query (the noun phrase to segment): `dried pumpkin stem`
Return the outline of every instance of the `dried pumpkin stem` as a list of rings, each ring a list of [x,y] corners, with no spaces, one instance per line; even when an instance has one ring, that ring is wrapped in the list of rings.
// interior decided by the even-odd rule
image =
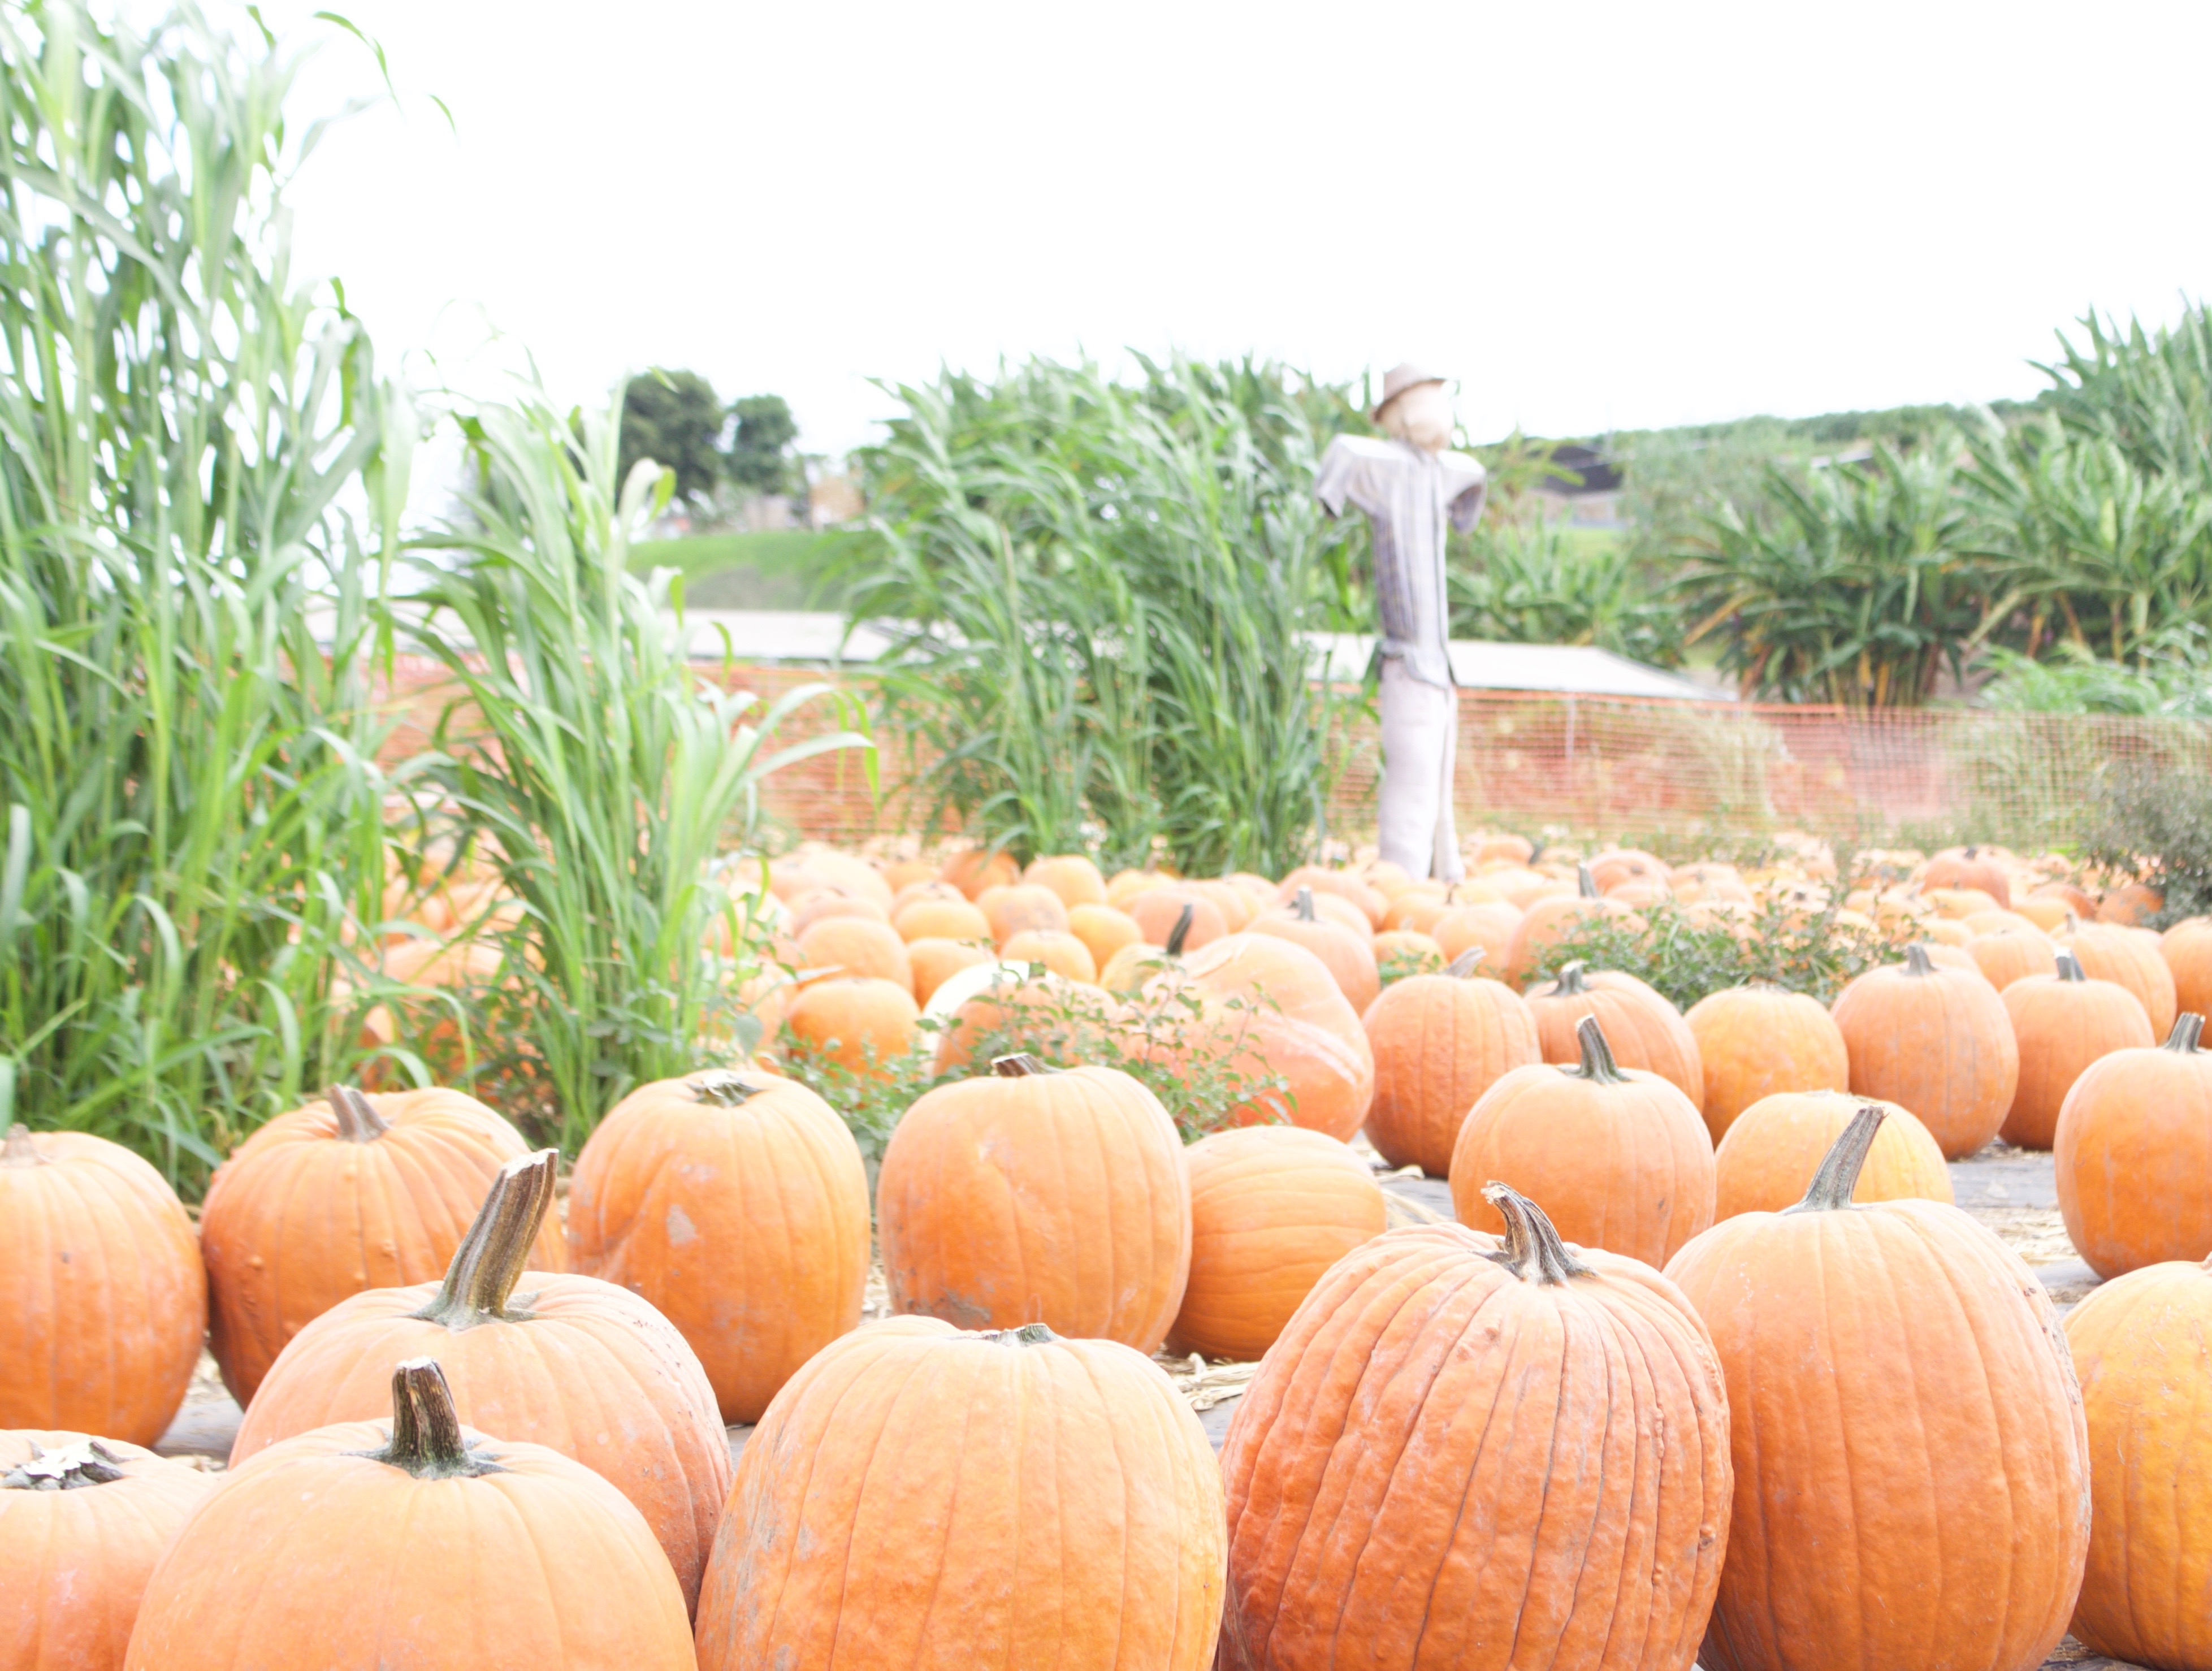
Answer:
[[[31,1458],[0,1476],[0,1489],[45,1491],[72,1490],[117,1482],[126,1477],[123,1459],[113,1453],[99,1438],[88,1438],[76,1444],[47,1451],[33,1443]]]
[[[50,1164],[36,1147],[29,1127],[17,1121],[9,1127],[3,1145],[0,1145],[0,1167],[27,1167]]]
[[[1580,1056],[1579,1066],[1571,1071],[1596,1085],[1626,1084],[1596,1016],[1585,1014],[1577,1024],[1576,1031]]]
[[[1302,885],[1296,892],[1294,907],[1295,919],[1304,923],[1316,921],[1314,896],[1310,887]]]
[[[1552,996],[1577,996],[1587,994],[1589,989],[1584,978],[1584,964],[1579,959],[1567,963],[1558,971]]]
[[[415,1316],[458,1331],[494,1319],[525,1316],[507,1306],[554,1197],[558,1151],[548,1149],[503,1165],[449,1267],[439,1296]]]
[[[1053,1343],[1058,1338],[1047,1324],[1037,1322],[1022,1326],[1017,1328],[987,1332],[983,1338],[990,1343],[1010,1346],[1032,1346]]]
[[[391,1441],[385,1449],[367,1454],[374,1460],[401,1469],[418,1479],[473,1477],[505,1471],[491,1458],[469,1447],[459,1420],[449,1385],[437,1360],[424,1358],[403,1361],[395,1369],[392,1379],[393,1416]]]
[[[994,1058],[990,1065],[994,1076],[1011,1078],[1046,1075],[1055,1072],[1034,1054],[1024,1052]]]
[[[2086,981],[2087,977],[2076,957],[2069,951],[2061,950],[2055,954],[2057,978],[2064,982],[2078,983]]]
[[[1824,1158],[1800,1204],[1784,1210],[1788,1212],[1844,1210],[1850,1207],[1859,1176],[1887,1113],[1878,1103],[1863,1104]]]
[[[361,1092],[353,1087],[335,1084],[326,1091],[326,1099],[336,1120],[341,1140],[365,1144],[378,1139],[392,1129]]]
[[[2166,1040],[2160,1048],[2181,1054],[2197,1054],[2199,1040],[2205,1024],[2205,1017],[2194,1012],[2185,1012],[2178,1015]]]
[[[1578,863],[1577,867],[1578,896],[1585,899],[1597,899],[1602,897],[1601,892],[1595,883],[1594,875],[1587,863]]]
[[[690,1076],[684,1082],[697,1102],[714,1103],[724,1108],[738,1106],[767,1088],[733,1070],[710,1069]]]
[[[1194,920],[1195,906],[1194,902],[1186,901],[1182,907],[1176,922],[1168,933],[1164,951],[1169,957],[1178,957],[1183,954],[1184,946]]]
[[[1913,976],[1926,976],[1934,974],[1936,967],[1924,943],[1915,941],[1906,947],[1905,956],[1905,973]]]
[[[1502,1182],[1492,1182],[1483,1188],[1483,1198],[1499,1212],[1505,1223],[1505,1246],[1499,1253],[1489,1255],[1524,1280],[1547,1285],[1562,1285],[1571,1279],[1591,1273],[1562,1240],[1547,1215],[1532,1200]]]
[[[1459,979],[1474,978],[1479,965],[1486,955],[1485,948],[1475,946],[1464,951],[1449,964],[1445,971],[1448,975]]]

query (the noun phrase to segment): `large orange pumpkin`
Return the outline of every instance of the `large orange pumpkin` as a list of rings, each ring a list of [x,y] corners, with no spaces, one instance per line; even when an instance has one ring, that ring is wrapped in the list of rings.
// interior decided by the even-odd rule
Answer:
[[[2212,1591],[2212,1545],[2203,1534],[2212,1523],[2212,1456],[2204,1442],[2207,1361],[2212,1361],[2212,1270],[2194,1261],[2170,1261],[2134,1271],[2094,1291],[2070,1311],[2063,1322],[2086,1414],[2093,1500],[2088,1560],[2072,1622],[2073,1634],[2094,1652],[2132,1664],[2198,1671],[2212,1666],[2212,1611],[2203,1601]]]
[[[1988,932],[1978,931],[1965,948],[1982,974],[2001,991],[2021,979],[2048,974],[2055,948],[2047,935],[2033,926],[2005,927]]]
[[[623,1099],[592,1133],[575,1162],[568,1204],[567,1232],[574,1268],[640,1294],[679,1329],[703,1365],[726,1423],[756,1423],[773,1395],[811,1355],[859,1324],[872,1248],[870,1205],[865,1168],[855,1140],[832,1108],[802,1085],[757,1072],[712,1070],[642,1086]]]
[[[1128,914],[1108,904],[1079,904],[1069,910],[1069,932],[1084,942],[1098,969],[1103,971],[1111,958],[1126,946],[1143,942],[1143,932]]]
[[[1224,1671],[1538,1666],[1681,1671],[1696,1654],[1729,1534],[1729,1412],[1722,1376],[1704,1328],[1671,1284],[1634,1260],[1566,1247],[1532,1202],[1495,1185],[1489,1193],[1507,1230],[1504,1244],[1453,1224],[1391,1230],[1340,1261],[1309,1297],[1238,1403],[1222,1454],[1229,1525],[1228,1592],[1218,1665]]]
[[[1922,1200],[1852,1205],[1857,1175],[1884,1115],[1873,1105],[1856,1115],[1796,1209],[1730,1218],[1681,1249],[1667,1268],[1707,1324],[1727,1376],[1735,1504],[1718,1597],[1699,1662],[1709,1671],[1893,1671],[1902,1667],[2033,1671],[2065,1635],[2090,1534],[2087,1455],[2081,1401],[2049,1298],[2020,1258],[1958,1208]]]
[[[900,1121],[884,1152],[877,1187],[880,1248],[893,1310],[978,1327],[1006,1328],[1041,1322],[1069,1336],[1115,1340],[1149,1353],[1161,1344],[1182,1303],[1191,1255],[1190,1194],[1177,1131],[1159,1101],[1135,1079],[1113,1069],[1085,1066],[1057,1072],[1019,1054],[998,1060],[991,1074],[926,1091]]]
[[[2162,935],[2160,950],[2175,984],[2178,1012],[2212,1013],[2212,917],[2198,916],[2177,923]]]
[[[2212,1254],[2212,1054],[2198,1048],[2203,1018],[2190,1012],[2180,1016],[2164,1045],[2118,1051],[2082,1071],[2061,1107],[2053,1147],[2057,1200],[2070,1239],[2085,1261],[2106,1279],[2144,1266],[2174,1260],[2199,1261]]]
[[[917,1004],[925,1006],[945,981],[963,969],[998,961],[994,954],[981,945],[935,938],[925,938],[908,942],[907,949],[913,974],[912,996]]]
[[[126,1663],[131,1671],[247,1671],[247,1668],[334,1667],[416,1671],[465,1665],[488,1671],[688,1671],[694,1665],[684,1596],[649,1527],[618,1490],[568,1457],[538,1445],[488,1437],[462,1425],[434,1360],[413,1360],[394,1369],[387,1398],[392,1419],[326,1425],[268,1449],[226,1476],[185,1522],[149,1579]]]
[[[593,1277],[525,1269],[553,1199],[556,1153],[550,1149],[502,1168],[443,1282],[356,1294],[302,1329],[276,1361],[243,1419],[230,1457],[234,1468],[280,1442],[335,1423],[368,1420],[385,1396],[396,1365],[429,1354],[445,1365],[459,1411],[473,1425],[573,1457],[611,1481],[644,1515],[677,1574],[686,1606],[693,1601],[731,1474],[726,1434],[705,1370],[674,1326],[637,1295]]]
[[[1977,890],[1990,896],[2000,908],[2009,907],[2011,893],[2008,872],[1995,856],[1974,847],[1940,852],[1919,869],[1918,880],[1925,890]]]
[[[246,1405],[282,1348],[301,1328],[351,1294],[433,1280],[447,1268],[500,1167],[529,1152],[520,1136],[504,1119],[471,1097],[442,1089],[367,1096],[337,1086],[323,1100],[275,1118],[248,1139],[216,1173],[201,1212],[201,1240],[210,1290],[210,1346],[229,1390]],[[546,1228],[534,1256],[538,1269],[565,1269],[565,1248],[557,1224]]]
[[[911,901],[896,913],[892,926],[908,945],[909,956],[915,941],[929,939],[988,943],[992,937],[989,921],[977,907],[963,898],[955,899],[926,896]]]
[[[1826,1009],[1814,998],[1762,982],[1711,993],[1693,1006],[1684,1018],[1696,1041],[1705,1082],[1701,1111],[1715,1142],[1719,1144],[1735,1119],[1753,1104],[1780,1093],[1848,1089],[1849,1065],[1844,1039]]]
[[[1027,931],[1066,932],[1068,927],[1067,908],[1055,891],[1041,884],[1018,884],[990,889],[979,897],[975,904],[989,922],[994,940],[1001,946],[1015,934]]]
[[[799,935],[798,942],[802,976],[811,980],[835,976],[885,980],[910,989],[912,983],[911,967],[901,933],[886,923],[854,917],[832,917],[817,922]]]
[[[1198,1013],[1161,1051],[1169,1057],[1208,1053],[1253,1082],[1277,1081],[1242,1104],[1235,1114],[1239,1124],[1284,1121],[1349,1141],[1366,1116],[1374,1088],[1372,1050],[1358,1016],[1317,957],[1285,941],[1244,933],[1220,940],[1189,955],[1180,968],[1156,976],[1144,988],[1148,996],[1171,991],[1196,1004]]]
[[[1569,1239],[1657,1265],[1713,1222],[1715,1176],[1711,1141],[1694,1105],[1675,1087],[1656,1074],[1617,1066],[1599,1021],[1586,1016],[1578,1026],[1579,1063],[1567,1067],[1545,1064],[1516,1069],[1503,1077],[1478,1101],[1462,1126],[1449,1171],[1455,1212],[1462,1224],[1489,1231],[1504,1222],[1484,1191],[1493,1181],[1550,1200],[1552,1218]]]
[[[0,1430],[0,1664],[13,1671],[115,1671],[121,1667],[148,1578],[170,1539],[216,1483],[216,1476],[125,1443],[69,1431]]]
[[[1279,903],[1291,904],[1300,887],[1330,894],[1353,904],[1365,919],[1370,933],[1382,927],[1389,905],[1387,896],[1352,872],[1310,865],[1298,867],[1284,878],[1278,890]]]
[[[1932,963],[1924,946],[1908,946],[1905,964],[1869,970],[1853,980],[1836,998],[1831,1012],[1846,1042],[1850,1091],[1911,1109],[1933,1134],[1950,1160],[1977,1153],[1998,1132],[2018,1087],[2019,1054],[2008,1012],[1996,990],[1980,974]]]
[[[1312,889],[1301,885],[1290,908],[1257,915],[1247,932],[1282,939],[1313,952],[1324,964],[1355,1013],[1363,1013],[1381,992],[1381,981],[1371,935],[1364,931],[1357,933],[1341,923],[1322,920],[1317,914]]]
[[[1587,866],[1577,866],[1577,890],[1575,894],[1539,898],[1528,906],[1514,932],[1507,955],[1506,980],[1518,987],[1535,975],[1537,963],[1546,951],[1576,930],[1589,917],[1625,914],[1626,907],[1603,897]]]
[[[2000,1133],[2008,1143],[2029,1149],[2049,1149],[2053,1144],[2061,1108],[2074,1083],[2089,1066],[2118,1050],[2149,1048],[2156,1041],[2140,1002],[2127,989],[2108,981],[2087,979],[2071,952],[2056,955],[2057,973],[2027,976],[2006,987],[2002,994],[2014,1028],[2021,1063],[2018,1087]]]
[[[2142,932],[2112,924],[2069,922],[2067,932],[2055,938],[2057,948],[2072,952],[2089,978],[2111,981],[2126,987],[2142,1004],[2155,1037],[2166,1036],[2180,1011],[2174,979],[2158,943]]]
[[[914,1049],[921,1012],[910,986],[880,977],[841,977],[811,982],[793,1000],[787,1015],[787,1027],[803,1045],[853,1074],[879,1079],[889,1077],[896,1060]]]
[[[1320,1133],[1276,1125],[1221,1131],[1202,1139],[1184,1151],[1191,1185],[1192,1249],[1188,1283],[1169,1340],[1173,1351],[1255,1362],[1270,1347],[1314,1285],[1339,1258],[1386,1230],[1387,1214],[1383,1193],[1366,1164],[1346,1145]]]
[[[972,902],[992,887],[1012,884],[1020,880],[1020,866],[1012,854],[1001,850],[968,848],[954,852],[946,857],[940,872],[941,879],[956,886]]]
[[[744,1450],[700,1604],[697,1634],[698,1671],[837,1671],[881,1667],[1123,1668],[1125,1671],[1198,1671],[1212,1664],[1220,1617],[1223,1534],[1220,1474],[1200,1425],[1157,1365],[1111,1340],[1058,1339],[1042,1324],[994,1333],[960,1333],[933,1319],[896,1318],[868,1325],[818,1354],[780,1395]]]
[[[1185,886],[1157,887],[1134,897],[1121,908],[1139,926],[1145,945],[1166,947],[1180,928],[1182,945],[1193,951],[1223,938],[1229,932],[1225,917],[1217,902]]]
[[[1071,913],[1079,905],[1104,905],[1107,897],[1105,880],[1094,861],[1082,854],[1042,857],[1032,861],[1022,874],[1024,884],[1046,887],[1057,895]]]
[[[1831,1090],[1778,1093],[1753,1104],[1732,1123],[1716,1151],[1716,1222],[1751,1212],[1784,1212],[1802,1200],[1820,1164],[1868,1099]],[[1886,1115],[1855,1186],[1853,1200],[1861,1203],[1911,1198],[1952,1203],[1954,1194],[1942,1151],[1917,1118],[1895,1104],[1883,1103]]]
[[[207,1315],[206,1280],[191,1219],[164,1179],[145,1160],[109,1140],[76,1132],[35,1134],[16,1123],[0,1146],[0,1429],[68,1429],[150,1445],[165,1431],[185,1396],[199,1352]]]
[[[1503,978],[1509,969],[1513,939],[1524,914],[1519,907],[1501,900],[1456,906],[1432,924],[1430,931],[1447,960],[1455,961],[1472,950],[1482,951],[1485,968],[1494,976]]]
[[[1581,1052],[1577,1029],[1584,1016],[1596,1016],[1619,1065],[1655,1072],[1681,1091],[1695,1107],[1703,1104],[1705,1075],[1697,1040],[1680,1012],[1659,993],[1636,977],[1619,971],[1592,971],[1577,961],[1564,966],[1554,981],[1530,989],[1527,1000],[1537,1024],[1543,1060],[1562,1066],[1579,1061]]]
[[[1365,1124],[1368,1139],[1393,1167],[1417,1164],[1433,1177],[1447,1176],[1461,1124],[1478,1100],[1504,1073],[1543,1060],[1534,1020],[1524,999],[1500,981],[1477,977],[1478,959],[1465,954],[1441,975],[1413,976],[1394,983],[1369,1007],[1363,1019],[1375,1060],[1375,1089]]]

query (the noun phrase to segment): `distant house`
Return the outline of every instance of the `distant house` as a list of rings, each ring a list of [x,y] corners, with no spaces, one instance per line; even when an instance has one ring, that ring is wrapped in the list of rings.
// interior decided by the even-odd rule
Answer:
[[[1550,461],[1553,474],[1534,490],[1547,520],[1587,527],[1615,528],[1625,526],[1620,507],[1624,483],[1622,471],[1592,447],[1566,442],[1553,450]]]

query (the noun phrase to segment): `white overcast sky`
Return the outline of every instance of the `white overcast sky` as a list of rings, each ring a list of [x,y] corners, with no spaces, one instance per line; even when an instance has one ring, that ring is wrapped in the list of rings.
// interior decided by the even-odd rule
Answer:
[[[1412,358],[1459,380],[1459,415],[1472,434],[1556,433],[2033,393],[2057,329],[2089,307],[2164,322],[2212,287],[2212,223],[2201,185],[2212,5],[2195,3],[1625,4],[1039,4],[325,0],[384,44],[402,100],[356,118],[325,143],[295,191],[297,264],[341,277],[386,354],[461,381],[489,327],[529,350],[562,401],[598,398],[621,374],[655,364],[701,370],[726,397],[773,390],[792,401],[809,451],[837,452],[867,439],[889,403],[871,384],[1031,355],[1258,351],[1338,379]],[[379,88],[374,60],[289,0],[262,8],[289,40],[329,39],[301,84],[300,118]]]

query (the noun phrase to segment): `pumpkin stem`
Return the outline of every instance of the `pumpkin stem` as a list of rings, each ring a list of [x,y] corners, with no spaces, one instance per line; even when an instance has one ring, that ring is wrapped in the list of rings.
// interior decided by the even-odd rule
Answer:
[[[1916,940],[1905,948],[1905,973],[1913,976],[1927,976],[1934,974],[1936,966],[1929,957],[1925,944]]]
[[[1169,957],[1182,956],[1184,945],[1194,919],[1195,902],[1186,901],[1182,907],[1176,922],[1169,932],[1164,950]]]
[[[1584,964],[1578,959],[1565,964],[1556,975],[1552,996],[1575,996],[1586,994],[1589,989],[1584,978]]]
[[[1057,1072],[1032,1054],[1022,1052],[995,1058],[991,1062],[992,1073],[998,1077],[1013,1078],[1046,1075]]]
[[[1562,1285],[1571,1278],[1592,1273],[1561,1239],[1547,1216],[1532,1200],[1502,1182],[1491,1182],[1482,1189],[1483,1198],[1502,1214],[1506,1226],[1504,1249],[1488,1256],[1523,1279],[1542,1285]]]
[[[124,1461],[97,1438],[88,1438],[76,1444],[47,1451],[33,1443],[31,1458],[0,1477],[0,1489],[47,1491],[70,1490],[116,1482],[125,1478]]]
[[[2167,1039],[2160,1048],[2184,1055],[2197,1054],[2198,1042],[2205,1024],[2205,1018],[2200,1014],[2185,1012],[2179,1014]]]
[[[550,1148],[503,1165],[453,1260],[438,1297],[414,1316],[458,1331],[491,1320],[527,1317],[527,1311],[509,1311],[508,1302],[526,1267],[530,1253],[554,1197],[558,1151]]]
[[[1449,964],[1445,971],[1448,975],[1460,979],[1474,978],[1479,965],[1486,955],[1485,948],[1478,946],[1467,949]]]
[[[986,1332],[982,1338],[994,1344],[1010,1346],[1030,1346],[1053,1343],[1058,1338],[1047,1324],[1037,1322],[1022,1326],[1017,1328]]]
[[[1580,1054],[1579,1067],[1565,1070],[1599,1085],[1609,1085],[1626,1083],[1595,1015],[1584,1015],[1577,1024],[1576,1031]]]
[[[2070,951],[2060,950],[2056,954],[2057,975],[2061,981],[2079,983],[2086,981],[2087,977],[2076,957]]]
[[[356,1143],[366,1143],[376,1140],[391,1129],[359,1090],[343,1085],[334,1085],[325,1094],[337,1122],[341,1140]]]
[[[1596,899],[1602,896],[1588,864],[1578,862],[1577,868],[1577,886],[1579,896],[1585,899]]]
[[[1859,1176],[1887,1112],[1877,1103],[1863,1104],[1826,1155],[1800,1203],[1785,1210],[1789,1212],[1842,1210],[1850,1207]]]
[[[1296,892],[1294,905],[1295,919],[1304,923],[1316,921],[1315,902],[1312,890],[1307,886],[1301,886]]]
[[[391,1441],[383,1449],[365,1453],[369,1458],[398,1468],[418,1479],[474,1477],[506,1471],[482,1451],[471,1449],[462,1431],[448,1384],[436,1359],[423,1358],[402,1361],[392,1376],[393,1414]]]
[[[52,1164],[36,1148],[30,1128],[20,1121],[9,1127],[3,1145],[0,1145],[0,1166],[15,1168]]]
[[[738,1107],[766,1088],[733,1070],[708,1069],[690,1076],[684,1082],[697,1102],[712,1103],[722,1107]]]

